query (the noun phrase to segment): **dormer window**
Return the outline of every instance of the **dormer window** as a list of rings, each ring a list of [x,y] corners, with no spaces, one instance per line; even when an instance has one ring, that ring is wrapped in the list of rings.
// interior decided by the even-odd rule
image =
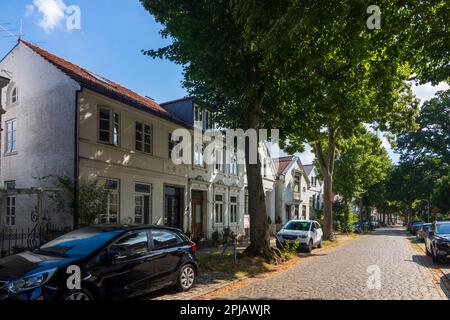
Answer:
[[[11,98],[11,103],[13,104],[18,102],[18,88],[16,87],[14,87],[12,91]]]

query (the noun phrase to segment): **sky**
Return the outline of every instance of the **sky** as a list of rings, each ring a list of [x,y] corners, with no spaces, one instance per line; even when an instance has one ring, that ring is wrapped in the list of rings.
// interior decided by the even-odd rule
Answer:
[[[181,67],[165,60],[155,60],[142,54],[141,50],[156,49],[167,45],[170,40],[161,38],[159,31],[161,27],[137,0],[0,0],[0,25],[18,35],[21,23],[23,38],[65,59],[88,69],[141,94],[151,97],[160,103],[184,97],[188,94],[181,84],[183,78]],[[448,89],[447,85],[432,86],[426,85],[414,88],[416,95],[423,101],[430,99],[439,90]],[[18,41],[0,28],[0,58],[6,55]],[[300,155],[304,164],[312,163],[314,156],[307,147],[306,152]],[[386,140],[383,141],[393,161],[397,162],[399,157],[392,150]]]

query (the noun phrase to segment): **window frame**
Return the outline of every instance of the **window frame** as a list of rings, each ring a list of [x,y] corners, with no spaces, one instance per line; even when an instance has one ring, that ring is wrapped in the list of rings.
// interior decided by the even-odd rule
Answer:
[[[121,114],[113,108],[105,106],[98,106],[97,137],[99,143],[119,147],[121,144]],[[108,121],[108,130],[101,128],[101,121]],[[101,133],[108,133],[108,141],[102,140]],[[102,111],[108,111],[108,115],[109,115],[108,119],[101,117]]]
[[[5,121],[5,154],[13,154],[17,152],[17,118],[12,118],[12,119]]]
[[[121,240],[134,234],[142,233],[146,233],[147,235],[147,252],[143,253],[136,254],[131,256],[122,257],[117,260],[122,261],[135,258],[135,257],[148,254],[152,249],[151,234],[148,229],[136,229],[138,230],[134,230],[127,232],[124,234],[115,239],[107,246],[107,250],[109,250],[113,245]]]
[[[120,179],[112,178],[104,178],[104,177],[99,179],[99,182],[105,183],[106,184],[102,186],[106,192],[107,191],[108,191],[106,207],[106,212],[100,214],[99,217],[99,222],[101,223],[105,223],[109,224],[115,222],[111,222],[111,215],[110,211],[111,205],[111,196],[113,192],[117,197],[117,204],[115,204],[117,207],[117,211],[116,222],[114,223],[120,223],[121,209],[120,211],[121,203],[121,183]],[[113,181],[117,183],[117,189],[111,189],[107,188],[108,181]],[[106,222],[102,222],[103,215],[104,216],[106,216]]]
[[[150,237],[151,251],[155,251],[162,250],[174,247],[179,246],[185,242],[185,240],[180,237],[177,232],[170,230],[153,228],[149,230]],[[158,231],[167,232],[173,234],[177,240],[177,243],[173,245],[168,245],[161,247],[157,248],[155,245],[154,239],[153,236],[153,231]]]
[[[229,209],[230,207],[230,212],[229,217],[230,225],[237,225],[239,222],[239,196],[234,194],[230,195],[230,204]],[[233,222],[233,214],[235,215],[235,219]],[[233,198],[237,199],[233,202]],[[233,207],[235,210],[235,212],[233,213]]]
[[[223,226],[225,221],[224,220],[224,214],[225,204],[224,200],[225,196],[224,194],[215,194],[214,197],[214,225],[216,225]],[[219,205],[221,209],[220,216],[221,220],[220,221],[216,218],[220,217],[218,215],[218,207]],[[217,200],[219,195],[221,198],[221,200],[219,201]]]
[[[152,155],[153,153],[153,125],[150,124],[145,122],[135,121],[135,150],[143,153]],[[148,136],[150,137],[150,141],[149,146],[150,147],[149,151],[146,151],[146,145],[148,145],[146,142],[146,137]],[[140,132],[141,136],[141,140],[139,142],[137,136],[139,131],[138,130],[138,123],[141,127],[141,131]],[[148,135],[146,132],[147,127],[148,128],[150,129],[150,133]],[[138,149],[138,143],[140,143],[140,146],[141,150]]]
[[[11,104],[17,104],[19,101],[19,94],[18,90],[19,91],[17,86],[14,86],[11,92]]]
[[[17,197],[15,196],[7,196],[6,199],[6,207],[5,224],[6,226],[11,227],[16,225],[16,213]],[[11,205],[12,199],[14,203],[12,204]],[[13,223],[11,222],[12,220],[13,222]],[[12,210],[13,212],[10,211]]]

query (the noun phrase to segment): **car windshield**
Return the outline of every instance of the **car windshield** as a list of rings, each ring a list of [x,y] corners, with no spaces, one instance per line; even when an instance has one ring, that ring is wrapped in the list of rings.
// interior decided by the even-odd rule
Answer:
[[[447,224],[438,224],[437,227],[437,233],[440,234],[450,234],[450,223],[445,223]]]
[[[415,222],[411,225],[416,226],[418,226],[422,224],[421,222]]]
[[[123,231],[119,230],[115,230],[109,231],[104,229],[93,227],[85,228],[74,231],[60,237],[40,247],[37,251],[38,253],[58,256],[73,257],[81,257],[86,256],[101,248],[103,246],[117,235]]]
[[[286,225],[284,229],[289,230],[305,231],[309,231],[310,229],[311,224],[310,222],[292,221]]]

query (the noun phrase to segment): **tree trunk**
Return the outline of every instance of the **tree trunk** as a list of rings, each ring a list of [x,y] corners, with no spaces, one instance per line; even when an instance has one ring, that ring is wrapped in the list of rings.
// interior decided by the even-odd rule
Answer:
[[[246,255],[257,256],[262,256],[270,259],[270,235],[268,221],[268,217],[265,204],[265,197],[261,172],[261,163],[258,155],[257,160],[257,164],[250,164],[250,150],[255,147],[246,142],[246,168],[248,184],[249,200],[250,230],[250,245],[245,251]],[[247,129],[251,129],[256,130],[259,134],[259,124],[263,98],[264,87],[262,86],[258,97],[252,105],[248,108],[247,115]]]
[[[324,233],[323,240],[334,240],[333,225],[333,204],[334,200],[333,193],[333,178],[335,158],[336,148],[336,140],[339,130],[331,127],[328,130],[328,151],[325,157],[321,141],[317,141],[315,149],[317,158],[319,162],[322,175],[324,182],[324,216],[323,231]]]

